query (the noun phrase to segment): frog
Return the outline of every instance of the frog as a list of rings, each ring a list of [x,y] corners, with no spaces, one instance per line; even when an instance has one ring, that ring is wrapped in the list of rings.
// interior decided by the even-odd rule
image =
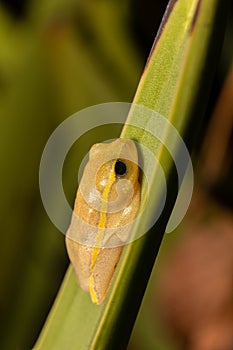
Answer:
[[[71,222],[66,234],[66,246],[69,258],[74,268],[77,277],[78,283],[82,290],[89,292],[92,302],[97,305],[101,304],[104,302],[124,247],[129,239],[132,226],[140,207],[140,191],[138,157],[137,148],[134,141],[129,139],[119,138],[109,143],[97,143],[92,146],[89,153],[89,159],[84,169],[82,177],[76,195]]]

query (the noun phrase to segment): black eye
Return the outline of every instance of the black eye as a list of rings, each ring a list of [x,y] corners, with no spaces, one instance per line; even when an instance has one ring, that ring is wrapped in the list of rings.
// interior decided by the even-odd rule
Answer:
[[[117,176],[121,176],[120,177],[125,175],[127,171],[127,167],[125,163],[121,160],[117,160],[115,164],[115,173]]]

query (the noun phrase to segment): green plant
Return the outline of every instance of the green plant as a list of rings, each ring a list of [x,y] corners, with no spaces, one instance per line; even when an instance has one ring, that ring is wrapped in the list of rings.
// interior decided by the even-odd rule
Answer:
[[[127,125],[123,130],[122,136],[132,138],[149,148],[155,154],[162,165],[169,185],[167,201],[163,214],[152,229],[144,236],[125,247],[123,255],[114,277],[109,295],[106,302],[101,306],[96,306],[91,303],[88,295],[81,291],[77,285],[72,266],[68,271],[64,281],[35,349],[110,349],[124,349],[127,344],[163,235],[176,197],[177,191],[174,181],[173,163],[164,146],[154,141],[149,133],[137,129]],[[199,120],[206,104],[208,93],[222,38],[226,9],[226,3],[218,0],[180,0],[179,2],[171,1],[146,66],[133,102],[150,108],[166,117],[176,128],[185,140],[193,128],[198,126],[197,115]],[[157,202],[160,198],[160,190],[151,193],[150,204],[142,221],[134,230],[141,230],[152,215]],[[156,168],[153,177],[153,188],[157,188],[159,180]],[[145,183],[142,178],[142,203],[145,199]],[[135,117],[133,108],[127,121],[133,122]],[[146,125],[150,120],[149,116],[143,121]]]

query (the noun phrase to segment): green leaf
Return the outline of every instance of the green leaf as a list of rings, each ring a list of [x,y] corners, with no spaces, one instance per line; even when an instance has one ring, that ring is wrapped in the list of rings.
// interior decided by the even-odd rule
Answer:
[[[72,266],[68,271],[58,296],[36,345],[35,349],[52,350],[67,349],[124,349],[127,345],[148,280],[177,194],[176,176],[173,171],[173,162],[165,147],[148,132],[126,124],[123,130],[122,137],[132,138],[152,151],[162,165],[168,185],[168,192],[164,211],[157,222],[151,230],[140,238],[126,246],[117,269],[107,298],[103,305],[99,306],[92,304],[89,295],[81,290],[76,283],[76,279]],[[159,113],[173,124],[183,138],[189,139],[191,145],[191,138],[201,118],[207,100],[210,85],[222,40],[226,10],[226,2],[219,0],[180,0],[170,2],[141,79],[135,96],[134,103],[147,107]],[[149,204],[139,224],[135,225],[132,234],[138,234],[146,226],[153,216],[161,195],[160,179],[157,166],[152,175],[153,181]],[[146,203],[147,184],[143,176],[142,181],[142,204]],[[126,122],[133,124],[138,118],[133,107]],[[150,115],[145,115],[142,120],[145,128],[154,118]],[[164,132],[164,142],[172,137],[168,129],[159,130]],[[161,129],[161,124],[154,127]],[[180,145],[175,144],[175,149]]]

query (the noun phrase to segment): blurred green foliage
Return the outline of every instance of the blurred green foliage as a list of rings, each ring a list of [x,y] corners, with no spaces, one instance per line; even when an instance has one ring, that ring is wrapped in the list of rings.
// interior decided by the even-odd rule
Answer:
[[[40,158],[47,139],[56,126],[71,114],[85,107],[99,103],[113,101],[131,101],[133,97],[144,63],[161,18],[167,1],[163,1],[155,4],[151,1],[146,1],[142,9],[139,1],[95,0],[59,0],[43,0],[37,1],[25,2],[25,7],[16,2],[8,2],[8,6],[0,5],[0,105],[1,127],[0,132],[1,186],[0,216],[1,220],[0,265],[0,300],[1,326],[0,349],[30,349],[38,335],[61,282],[68,262],[65,250],[63,235],[59,233],[49,220],[40,200],[38,181],[38,173]],[[226,38],[220,72],[224,73],[232,55],[229,34]],[[65,185],[71,201],[76,179],[70,174],[66,176]],[[92,136],[86,136],[86,146],[91,142]],[[229,31],[232,35],[232,26]]]
[[[0,348],[5,349],[27,349],[31,348],[42,326],[63,276],[68,262],[64,245],[64,237],[49,220],[40,200],[38,181],[38,174],[40,158],[47,139],[56,126],[71,114],[87,106],[108,101],[131,101],[142,67],[142,61],[133,43],[127,22],[128,12],[128,4],[119,4],[115,1],[100,1],[97,6],[94,1],[47,1],[29,2],[26,7],[15,13],[6,10],[18,9],[14,6],[0,7],[0,104],[1,126],[0,148],[1,168],[1,210],[0,277],[1,286],[0,293],[1,327]],[[87,134],[86,143],[91,143],[90,138]],[[75,188],[76,177],[71,184]]]

